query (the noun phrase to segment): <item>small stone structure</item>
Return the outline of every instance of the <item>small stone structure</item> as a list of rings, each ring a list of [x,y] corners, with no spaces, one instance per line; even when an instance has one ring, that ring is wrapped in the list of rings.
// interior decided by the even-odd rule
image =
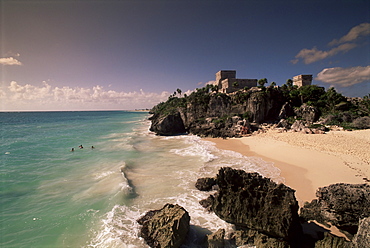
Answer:
[[[216,78],[215,85],[217,85],[220,92],[225,93],[231,93],[237,91],[246,87],[256,87],[257,85],[257,79],[237,79],[236,76],[236,71],[234,70],[221,70],[216,73]]]
[[[294,76],[293,79],[293,85],[297,85],[299,87],[307,85],[311,85],[312,81],[312,75],[297,75],[299,76]]]

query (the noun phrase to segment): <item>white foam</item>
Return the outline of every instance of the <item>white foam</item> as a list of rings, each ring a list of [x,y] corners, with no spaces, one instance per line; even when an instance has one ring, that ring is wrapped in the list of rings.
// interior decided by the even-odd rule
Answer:
[[[209,162],[217,158],[218,157],[214,155],[210,149],[209,143],[200,139],[200,138],[196,136],[189,135],[187,136],[177,136],[173,137],[176,138],[189,145],[188,147],[176,149],[171,149],[170,152],[177,154],[177,155],[186,157],[187,156],[197,157],[201,157],[203,162]]]
[[[101,226],[95,234],[95,237],[91,241],[86,247],[93,247],[98,248],[113,247],[111,248],[120,247],[130,248],[139,247],[148,247],[140,237],[139,239],[138,233],[141,226],[137,223],[137,219],[143,214],[133,207],[115,205],[112,210],[107,213],[101,222]]]

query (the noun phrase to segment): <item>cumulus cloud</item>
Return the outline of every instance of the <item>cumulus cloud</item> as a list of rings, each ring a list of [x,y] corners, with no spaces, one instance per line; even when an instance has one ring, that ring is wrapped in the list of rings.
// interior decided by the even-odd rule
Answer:
[[[331,46],[347,42],[351,42],[356,40],[357,39],[362,36],[366,36],[370,34],[370,23],[363,23],[359,25],[354,27],[344,36],[339,39],[340,40],[335,39],[328,44]]]
[[[341,44],[340,46],[330,49],[332,50],[327,51],[323,51],[319,50],[315,47],[311,49],[303,49],[295,56],[296,60],[292,61],[294,64],[298,62],[300,58],[301,59],[303,60],[305,64],[309,64],[335,55],[341,52],[345,53],[352,49],[356,47],[358,45],[351,43],[347,43],[345,44]]]
[[[165,91],[160,93],[146,92],[144,90],[129,92],[106,90],[103,86],[97,85],[91,88],[75,87],[63,86],[65,87],[52,87],[48,82],[43,82],[40,86],[28,84],[22,85],[12,80],[8,86],[0,87],[0,93],[2,100],[2,110],[77,110],[86,110],[93,109],[97,110],[110,109],[123,109],[150,108],[160,102],[164,101],[168,98],[169,93]]]
[[[364,23],[352,28],[349,33],[339,39],[335,39],[327,45],[333,46],[337,46],[327,51],[323,51],[316,48],[318,47],[314,47],[310,49],[305,48],[300,51],[295,57],[295,59],[291,60],[291,63],[295,64],[302,60],[305,64],[309,64],[326,58],[331,57],[339,53],[344,53],[349,51],[357,47],[356,41],[361,37],[366,36],[370,34],[370,23]]]
[[[331,68],[327,68],[318,73],[315,79],[316,80],[331,84],[333,86],[347,87],[364,82],[370,81],[370,66],[362,67],[361,65],[356,67],[345,68],[337,67]]]
[[[0,58],[0,64],[3,65],[22,65],[22,63],[18,60],[12,57],[9,57],[5,58]]]

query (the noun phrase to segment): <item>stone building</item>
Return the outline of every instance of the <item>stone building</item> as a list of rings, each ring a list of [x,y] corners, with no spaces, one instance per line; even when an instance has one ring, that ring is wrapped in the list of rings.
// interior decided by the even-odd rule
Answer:
[[[299,87],[307,85],[311,85],[312,81],[312,75],[297,75],[299,76],[294,76],[293,79],[293,85],[297,85]]]
[[[246,87],[256,87],[257,85],[257,79],[237,79],[236,76],[236,71],[234,70],[221,70],[216,73],[216,79],[215,83],[218,87],[220,92],[225,93],[231,93],[237,91]]]

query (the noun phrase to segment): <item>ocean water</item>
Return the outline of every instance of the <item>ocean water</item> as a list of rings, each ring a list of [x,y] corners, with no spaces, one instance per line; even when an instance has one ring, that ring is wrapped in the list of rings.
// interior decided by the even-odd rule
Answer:
[[[237,153],[217,149],[213,143],[191,135],[165,137],[157,136],[149,131],[148,113],[116,111],[90,112],[34,112],[0,113],[1,140],[0,145],[0,247],[148,247],[138,235],[140,227],[136,220],[149,210],[161,208],[167,203],[179,204],[187,210],[191,217],[191,229],[185,247],[198,247],[205,234],[224,228],[230,233],[233,227],[201,207],[198,202],[207,197],[210,193],[197,191],[194,185],[198,177],[215,176],[220,167],[227,166],[253,172],[257,172],[276,181],[281,183],[280,171],[271,164],[257,158],[243,156]],[[74,148],[74,152],[69,151]]]

